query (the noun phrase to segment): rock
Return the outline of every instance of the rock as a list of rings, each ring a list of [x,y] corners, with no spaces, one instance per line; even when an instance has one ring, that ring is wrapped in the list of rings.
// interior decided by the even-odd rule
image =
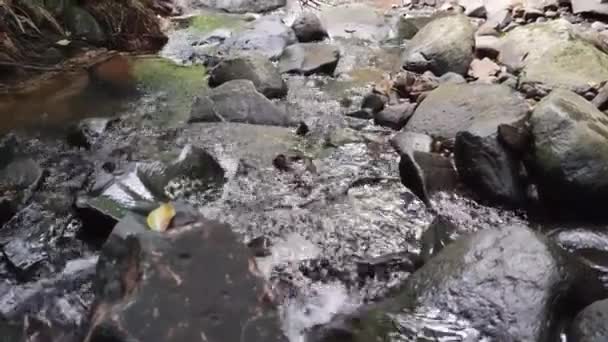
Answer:
[[[592,101],[592,104],[596,106],[599,110],[604,110],[608,109],[608,84],[605,84],[598,92],[598,93]]]
[[[207,93],[196,98],[193,103],[189,122],[237,122],[264,125],[289,126],[292,122],[287,114],[255,89],[254,83],[249,80],[243,80],[240,79],[227,82],[218,87],[212,89]]]
[[[340,341],[367,341],[387,339],[397,333],[403,340],[432,340],[439,336],[456,340],[480,341],[485,338],[496,341],[549,341],[559,319],[554,315],[562,306],[564,296],[573,283],[577,271],[569,266],[557,247],[540,235],[525,227],[516,225],[499,228],[484,229],[470,236],[461,238],[447,246],[406,280],[398,295],[361,312],[337,319],[333,322],[312,332],[313,341],[334,341],[337,336],[341,337]]]
[[[196,5],[232,13],[257,13],[268,12],[284,6],[286,5],[286,0],[189,0]]]
[[[256,54],[252,54],[242,57],[237,57],[224,59],[209,72],[209,86],[216,87],[233,80],[240,79],[244,79],[252,81],[257,91],[269,98],[280,98],[286,96],[288,91],[287,85],[276,68],[266,57]]]
[[[500,66],[499,66],[489,58],[486,57],[482,59],[474,59],[470,65],[469,76],[473,77],[480,82],[487,83],[495,83],[497,80],[497,76],[500,71]]]
[[[481,18],[485,18],[487,14],[487,11],[483,0],[459,0],[459,4],[465,8],[464,14],[468,16]]]
[[[418,107],[406,126],[408,130],[451,139],[460,131],[469,131],[483,137],[494,134],[499,124],[517,122],[524,118],[528,111],[528,104],[511,89],[502,85],[472,84],[442,84],[436,89],[431,91]]]
[[[594,0],[570,0],[571,4],[573,13],[577,14],[581,13],[585,13],[597,15],[608,15],[608,4],[602,1]]]
[[[14,239],[1,247],[3,255],[6,259],[17,272],[23,275],[27,274],[39,263],[49,258],[45,251],[34,246],[20,239]]]
[[[476,53],[479,55],[487,56],[491,58],[494,58],[498,56],[500,47],[500,39],[497,37],[489,35],[485,35],[481,36],[477,35],[475,38],[475,43]]]
[[[507,8],[502,8],[504,9],[499,9],[488,14],[486,22],[480,26],[478,30],[478,34],[482,32],[487,32],[497,30],[504,31],[512,22],[512,12]]]
[[[363,3],[351,3],[353,4],[338,5],[323,9],[320,14],[320,18],[330,37],[333,38],[357,39],[376,42],[385,40],[389,35],[391,30],[383,14],[374,7]]]
[[[506,147],[512,153],[516,156],[522,156],[529,151],[532,141],[532,135],[528,127],[513,126],[506,124],[502,124],[498,126],[498,141]]]
[[[547,203],[583,213],[592,211],[605,212],[601,203],[608,198],[608,179],[605,174],[608,169],[608,120],[605,115],[583,98],[567,90],[555,90],[537,105],[530,120],[534,137],[532,169],[538,183],[540,197]]]
[[[402,57],[402,64],[405,69],[419,72],[423,72],[430,69],[434,74],[440,76],[447,72],[454,72],[465,75],[473,58],[474,38],[474,29],[466,16],[458,15],[453,15],[433,20],[418,32],[408,44]]]
[[[605,323],[608,318],[608,299],[598,301],[590,305],[580,312],[575,318],[570,327],[568,337],[570,339],[574,342],[598,342],[608,340],[608,328]]]
[[[401,154],[401,158],[399,164],[399,171],[402,184],[413,193],[431,209],[432,205],[429,198],[434,192],[451,190],[455,189],[458,182],[456,173],[450,159],[438,154],[419,151],[413,151],[413,152]]]
[[[394,129],[395,130],[400,130],[406,123],[413,113],[415,109],[415,104],[406,102],[404,103],[390,106],[379,112],[374,115],[374,124]]]
[[[450,72],[447,73],[438,78],[439,83],[442,84],[460,84],[467,83],[465,78],[461,75],[456,73]]]
[[[589,89],[602,83],[608,78],[608,56],[598,48],[600,44],[592,37],[579,32],[574,26],[563,19],[559,19],[545,23],[528,25],[516,28],[507,33],[501,40],[500,53],[498,59],[500,63],[506,65],[511,72],[520,72],[520,86],[540,84],[551,89],[556,88],[565,88],[583,94]]]
[[[405,131],[400,131],[393,136],[389,141],[392,147],[400,154],[413,153],[414,151],[418,151],[427,153],[431,153],[431,148],[433,141],[432,137],[427,135],[413,132]]]
[[[185,179],[194,180],[201,183],[201,191],[212,188],[221,187],[225,180],[225,171],[212,155],[205,150],[199,147],[191,145],[186,145],[175,159],[166,164],[157,162],[145,164],[139,164],[136,172],[138,177],[144,186],[157,198],[162,199],[166,197],[166,187],[172,181],[178,179]]]
[[[82,120],[78,123],[70,127],[67,136],[67,142],[72,146],[89,149],[105,131],[113,120],[106,118],[91,118]]]
[[[0,152],[0,157],[6,157],[0,165],[4,166],[0,168],[0,224],[9,220],[19,209],[23,205],[27,202],[42,179],[44,174],[41,168],[33,159],[27,158],[18,158],[9,153],[4,154]]]
[[[299,43],[288,46],[280,57],[279,62],[279,69],[281,73],[293,73],[306,75],[315,74],[322,74],[333,75],[340,58],[340,52],[338,48],[332,45],[319,43]]]
[[[153,342],[165,341],[169,338],[184,341],[204,340],[211,341],[285,341],[277,316],[269,313],[262,301],[267,292],[263,281],[258,276],[257,267],[249,249],[240,243],[239,239],[228,226],[195,216],[192,223],[172,227],[167,233],[161,234],[148,230],[142,217],[128,215],[120,222],[104,246],[99,260],[95,282],[96,305],[92,308],[92,314],[96,319],[91,322],[85,341],[96,341],[109,338],[117,342],[136,340]],[[196,213],[196,209],[190,208],[187,212]]]
[[[65,12],[64,19],[65,24],[71,32],[74,37],[82,37],[93,42],[102,42],[106,40],[105,34],[102,28],[93,16],[83,8],[76,6],[69,6]]]
[[[392,88],[396,90],[401,97],[408,98],[414,101],[419,99],[421,95],[434,89],[438,86],[440,82],[439,79],[429,72],[420,75],[407,71],[403,71],[397,75]],[[445,73],[448,74],[456,74],[454,73]]]
[[[376,93],[370,93],[365,96],[362,101],[361,105],[361,109],[367,110],[372,115],[378,113],[384,109],[387,101],[386,97]]]
[[[313,12],[309,11],[305,11],[296,19],[292,25],[292,27],[299,42],[303,43],[317,41],[321,41],[329,36],[323,24],[317,15]]]
[[[285,47],[296,42],[296,38],[295,34],[291,28],[282,23],[280,19],[275,17],[263,17],[250,24],[249,27],[225,40],[222,46],[225,51],[225,55],[234,56],[255,52],[273,60],[280,57]]]
[[[499,143],[495,135],[480,137],[465,131],[457,133],[455,144],[454,159],[458,173],[464,183],[474,191],[479,197],[492,203],[516,208],[524,206],[525,194],[525,187],[519,175],[520,162]]]

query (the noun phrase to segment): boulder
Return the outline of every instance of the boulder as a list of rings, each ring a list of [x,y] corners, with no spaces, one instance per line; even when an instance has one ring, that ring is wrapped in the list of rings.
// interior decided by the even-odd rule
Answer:
[[[578,31],[573,25],[561,19],[544,23],[539,23],[518,27],[508,32],[501,40],[498,60],[512,71],[520,73],[520,86],[540,84],[548,88],[565,88],[582,94],[608,79],[608,56],[597,47],[602,45],[595,39]]]
[[[465,76],[473,59],[474,45],[474,34],[475,30],[467,17],[463,15],[454,15],[436,19],[425,26],[417,33],[407,45],[402,58],[402,64],[405,69],[420,72],[430,70],[436,75],[440,76],[448,72],[455,72]]]
[[[83,8],[76,6],[69,6],[64,15],[64,21],[66,25],[71,32],[73,36],[85,38],[93,42],[103,42],[106,38],[105,33],[95,18]]]
[[[469,187],[482,199],[494,204],[498,204],[516,208],[524,206],[525,196],[525,187],[519,173],[521,161],[517,159],[498,142],[496,135],[481,137],[464,131],[457,134],[455,143],[454,158],[458,174],[465,184]]]
[[[577,14],[581,13],[585,13],[595,15],[608,15],[608,5],[605,1],[597,0],[570,0],[571,5],[573,13]]]
[[[203,7],[210,8],[232,13],[257,13],[268,12],[284,6],[286,5],[286,0],[189,0],[190,3],[199,7]]]
[[[217,65],[209,71],[209,86],[216,87],[233,80],[240,79],[250,80],[254,85],[257,91],[269,98],[280,98],[287,95],[288,88],[277,69],[266,57],[256,54],[251,54],[247,56],[227,58],[223,60]]]
[[[303,43],[317,41],[321,41],[329,36],[323,24],[318,16],[314,13],[310,11],[305,11],[295,20],[291,27],[292,27],[299,42]]]
[[[538,184],[540,197],[547,203],[579,212],[604,211],[603,204],[608,198],[608,118],[592,104],[580,96],[566,90],[554,90],[537,105],[531,117],[532,132],[534,137],[533,152],[534,156],[530,168]]]
[[[177,208],[177,215],[168,231],[160,233],[149,230],[143,217],[129,215],[119,222],[101,251],[94,284],[96,303],[92,309],[92,319],[85,341],[111,340],[116,342],[139,341],[159,342],[168,340],[191,341],[199,340],[212,341],[285,341],[277,317],[269,312],[264,302],[265,284],[258,276],[257,267],[249,249],[243,245],[228,226],[199,217],[194,208]]]
[[[569,329],[568,340],[574,342],[599,342],[608,340],[608,327],[605,322],[608,320],[608,299],[598,301],[590,305],[583,310],[576,316]]]
[[[551,335],[559,319],[554,314],[563,304],[563,296],[576,278],[576,270],[569,267],[559,248],[537,233],[523,226],[513,226],[485,229],[451,243],[408,278],[396,297],[352,315],[338,318],[327,326],[320,328],[312,333],[313,341],[331,341],[338,336],[342,337],[341,341],[367,341],[388,339],[396,333],[404,340],[433,340],[440,336],[454,340],[531,341],[553,341],[556,337]]]
[[[416,105],[408,102],[403,103],[390,106],[379,112],[374,115],[374,124],[390,128],[396,130],[400,130],[407,122],[413,113],[415,109]]]
[[[508,87],[503,85],[475,84],[442,84],[436,89],[430,92],[418,107],[406,126],[408,130],[451,139],[460,131],[469,131],[483,137],[496,133],[497,126],[504,123],[513,123],[525,118],[529,109],[527,103],[514,91]]]
[[[264,125],[288,126],[292,124],[288,115],[263,95],[256,90],[254,83],[249,80],[238,79],[227,82],[218,87],[212,89],[207,93],[196,98],[193,103],[189,122],[218,122],[222,121],[231,122],[237,122]]]
[[[332,45],[319,43],[299,43],[288,46],[283,52],[279,60],[279,69],[281,73],[293,73],[305,75],[316,74],[322,74],[333,75],[340,58],[340,52],[338,48]]]
[[[222,49],[226,55],[235,56],[255,52],[272,59],[277,59],[282,53],[285,47],[296,42],[296,38],[295,34],[291,28],[282,23],[281,19],[272,16],[268,17],[263,17],[250,24],[250,26],[226,39],[222,45]]]

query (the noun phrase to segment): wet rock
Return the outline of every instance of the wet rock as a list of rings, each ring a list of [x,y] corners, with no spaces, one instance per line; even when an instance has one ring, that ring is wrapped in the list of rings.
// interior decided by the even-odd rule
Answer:
[[[216,87],[233,80],[240,79],[250,80],[254,85],[257,91],[269,98],[280,98],[287,95],[288,88],[277,69],[266,57],[255,54],[251,54],[247,56],[224,59],[210,71],[209,84],[212,87]]]
[[[287,114],[263,95],[256,90],[254,83],[249,80],[236,79],[225,83],[196,98],[192,106],[189,122],[237,122],[264,125],[290,126],[292,121]]]
[[[181,178],[200,181],[203,189],[208,188],[216,187],[223,184],[225,175],[224,170],[214,157],[205,150],[199,147],[191,145],[186,145],[175,159],[165,165],[159,165],[156,163],[145,165],[140,165],[137,170],[137,175],[146,188],[150,191],[158,198],[164,198],[167,185],[173,180]]]
[[[236,56],[255,52],[272,59],[276,59],[280,57],[285,47],[296,42],[296,38],[292,29],[281,22],[280,18],[272,17],[263,17],[250,24],[249,27],[225,40],[222,46],[228,56]]]
[[[394,129],[395,130],[400,130],[407,122],[413,113],[416,105],[408,102],[391,106],[390,106],[379,112],[374,115],[374,124]]]
[[[388,299],[378,305],[360,313],[338,319],[321,330],[315,341],[333,341],[330,337],[340,336],[342,341],[381,340],[395,334],[406,340],[432,340],[438,336],[452,337],[456,340],[481,340],[485,338],[498,341],[549,341],[557,320],[555,314],[563,303],[560,299],[572,284],[576,270],[570,268],[556,247],[540,235],[525,227],[515,225],[501,228],[493,228],[480,231],[471,236],[459,239],[446,247],[406,280],[397,297]],[[461,324],[448,324],[457,321]]]
[[[286,5],[286,0],[193,0],[190,1],[196,5],[224,11],[232,13],[257,13],[268,12],[284,6]]]
[[[518,94],[511,89],[503,85],[471,84],[443,84],[431,92],[427,96],[418,107],[406,126],[408,130],[451,139],[460,131],[469,131],[481,136],[487,136],[495,133],[499,124],[516,122],[524,118],[528,111],[528,105]]]
[[[412,151],[414,152],[402,154],[399,163],[399,170],[401,183],[413,193],[430,208],[432,207],[429,196],[438,191],[453,190],[457,184],[457,176],[450,159],[435,153],[427,153],[419,151]]]
[[[72,146],[88,149],[94,144],[109,126],[112,120],[107,118],[92,118],[80,121],[78,124],[70,127],[66,138],[68,143]]]
[[[608,4],[603,1],[589,0],[570,0],[571,4],[573,13],[577,14],[582,13],[586,13],[596,15],[608,15]]]
[[[439,253],[445,246],[457,239],[458,233],[458,228],[451,218],[443,215],[437,215],[423,234],[421,246],[420,257],[423,263],[428,262],[431,258]]]
[[[608,318],[608,299],[604,300],[598,301],[588,306],[576,316],[569,330],[568,338],[575,342],[598,342],[608,340],[608,328],[605,323]]]
[[[459,175],[465,184],[471,188],[479,197],[492,203],[514,207],[520,207],[524,205],[525,193],[525,187],[519,175],[520,162],[498,142],[496,135],[485,137],[477,136],[468,132],[459,132],[456,137],[454,156],[455,163]]]
[[[465,75],[473,58],[474,38],[474,30],[467,17],[460,15],[455,15],[437,19],[428,24],[418,32],[408,44],[402,58],[403,67],[408,70],[419,72],[423,72],[430,69],[434,74],[440,76],[447,72],[454,72]]]
[[[176,226],[163,235],[146,229],[143,217],[127,216],[117,226],[113,234],[103,248],[98,265],[95,283],[96,304],[92,311],[94,319],[89,329],[86,341],[97,341],[103,338],[111,338],[115,341],[143,340],[152,342],[170,339],[184,340],[198,340],[202,338],[208,341],[285,341],[277,317],[268,312],[268,308],[262,300],[265,289],[264,282],[257,276],[255,263],[249,251],[228,226],[201,218],[186,226]]]
[[[340,52],[338,48],[332,45],[319,43],[299,43],[288,46],[283,52],[279,60],[279,69],[281,73],[293,73],[306,75],[315,74],[322,74],[333,75],[340,58]]]
[[[516,28],[506,34],[502,39],[499,57],[499,62],[507,66],[510,71],[520,72],[520,85],[533,84],[541,84],[549,88],[565,88],[582,94],[594,85],[599,85],[608,78],[608,56],[597,47],[601,45],[592,37],[577,30],[575,26],[562,19],[544,23],[528,25]]]
[[[105,33],[95,18],[88,12],[82,8],[77,6],[70,6],[66,11],[64,15],[64,22],[68,28],[75,37],[81,37],[94,42],[103,42],[106,38]]]
[[[597,211],[599,215],[603,210],[602,204],[608,197],[608,181],[605,176],[608,165],[608,121],[605,115],[583,98],[567,90],[555,90],[536,106],[531,118],[532,131],[534,136],[532,169],[538,183],[540,196],[546,203],[581,212]]]
[[[548,234],[556,243],[566,250],[575,253],[578,251],[585,251],[594,250],[608,252],[608,233],[606,233],[602,227],[576,228],[567,227],[553,231]]]
[[[293,22],[292,27],[299,42],[303,43],[317,41],[321,41],[329,36],[319,17],[314,13],[310,11],[305,11]]]
[[[604,110],[608,109],[608,84],[605,84],[598,92],[598,93],[592,101],[592,104],[596,106],[599,110]]]
[[[405,131],[400,131],[392,137],[389,141],[391,145],[399,154],[412,153],[415,151],[430,153],[431,151],[431,145],[433,144],[433,140],[430,136],[423,134],[413,132]]]
[[[515,126],[506,124],[502,124],[498,126],[498,140],[516,156],[521,156],[528,152],[532,142],[532,135],[528,127],[524,126]]]

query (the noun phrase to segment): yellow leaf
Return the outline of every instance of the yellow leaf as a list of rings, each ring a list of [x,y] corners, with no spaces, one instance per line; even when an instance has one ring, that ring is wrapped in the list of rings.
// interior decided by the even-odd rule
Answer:
[[[164,203],[149,214],[147,218],[147,223],[150,229],[156,231],[160,232],[164,232],[169,226],[171,221],[176,213],[174,207],[169,203]]]

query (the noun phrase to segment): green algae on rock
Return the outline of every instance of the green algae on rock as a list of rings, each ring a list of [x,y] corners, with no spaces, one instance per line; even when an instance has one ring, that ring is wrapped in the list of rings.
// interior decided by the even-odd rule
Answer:
[[[222,28],[231,29],[236,29],[244,25],[245,21],[242,16],[225,14],[215,13],[207,13],[191,17],[188,24],[189,28],[197,32],[204,33],[208,33],[214,30]]]

